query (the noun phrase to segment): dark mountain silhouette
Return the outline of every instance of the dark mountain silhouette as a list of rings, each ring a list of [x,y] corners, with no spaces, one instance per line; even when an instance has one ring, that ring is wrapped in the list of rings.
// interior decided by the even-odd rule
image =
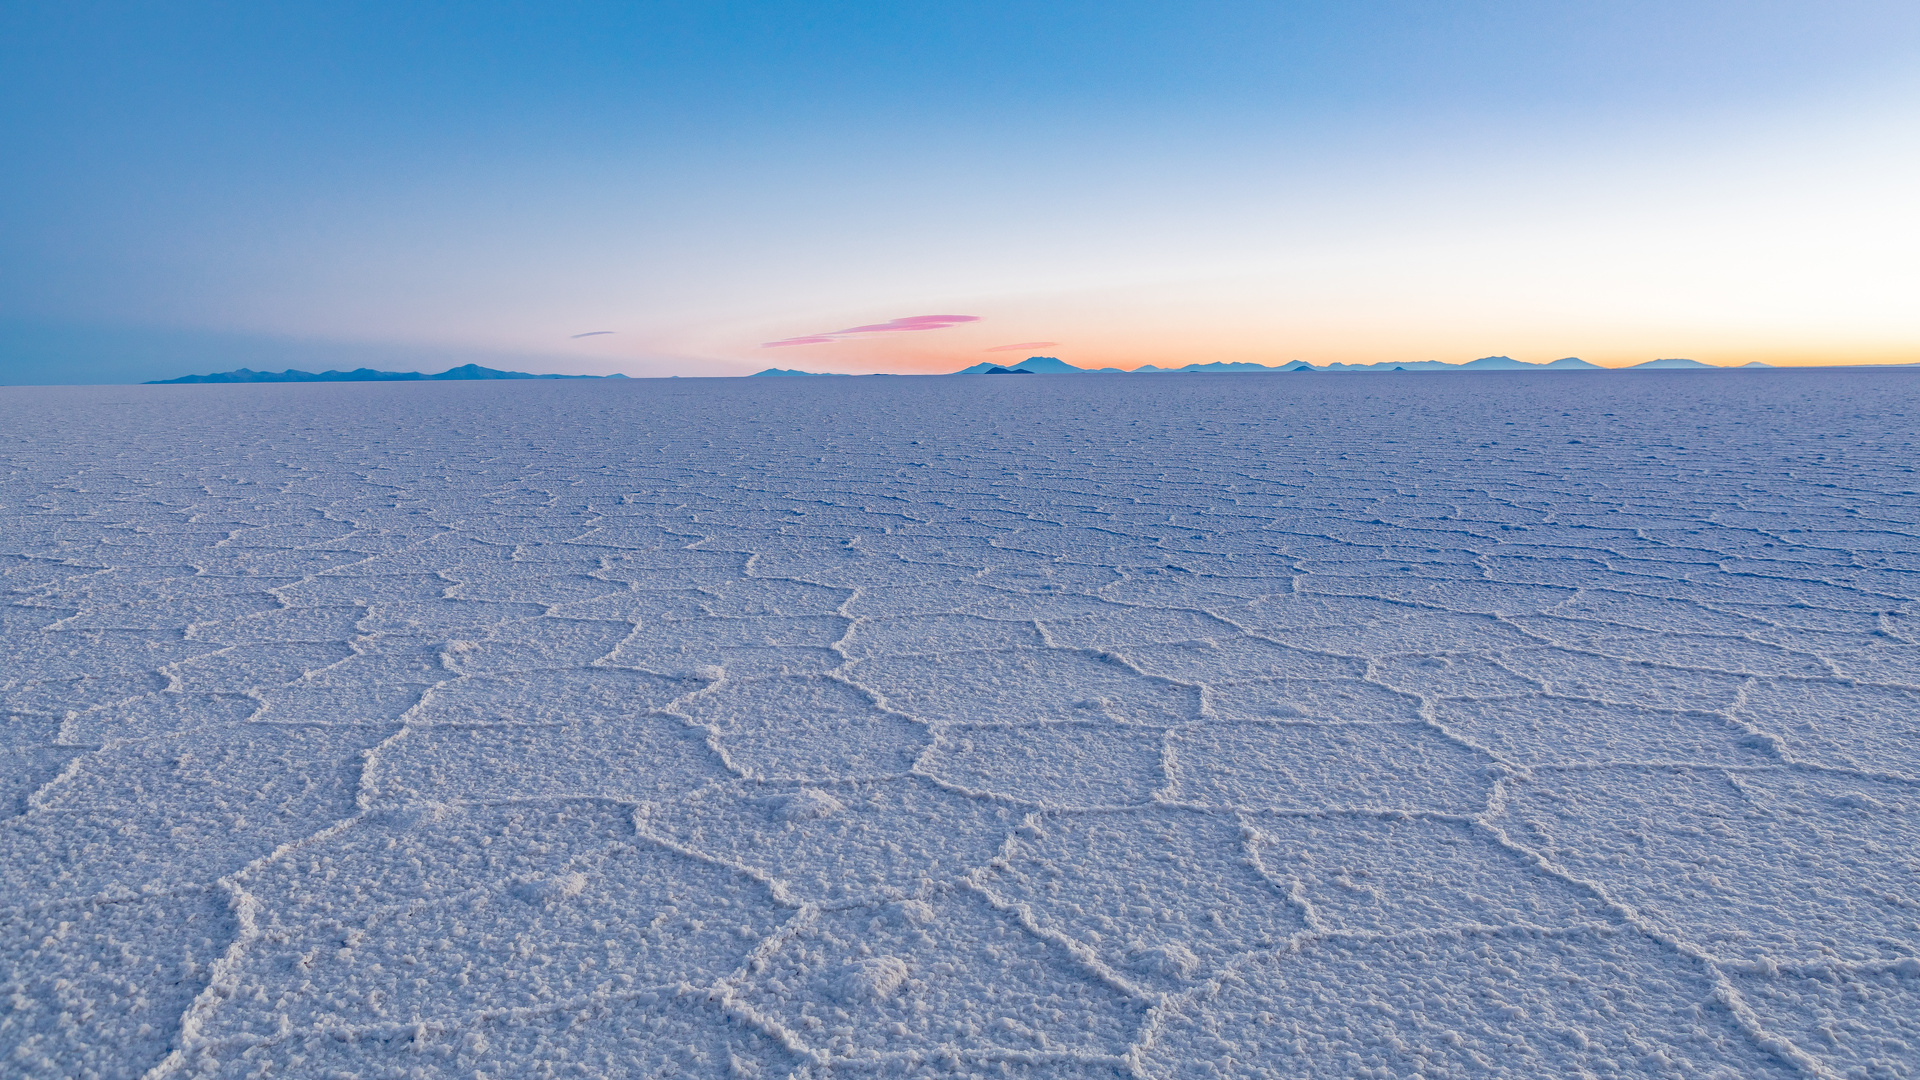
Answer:
[[[1318,366],[1302,361],[1293,361],[1278,367],[1249,362],[1211,362],[1169,367],[1148,364],[1135,369],[1133,373],[1257,373],[1315,371],[1350,372],[1379,371],[1473,371],[1496,370],[1531,371],[1606,370],[1573,356],[1546,363],[1524,362],[1505,356],[1490,356],[1460,363],[1437,361],[1410,361],[1361,364],[1334,363]],[[1086,369],[1074,366],[1053,357],[1031,357],[1011,369],[984,362],[957,371],[952,374],[979,374],[1018,369],[1037,374],[1123,373],[1117,368]],[[1671,361],[1656,361],[1653,366],[1685,366]]]
[[[548,380],[571,379],[626,379],[625,375],[594,376],[526,373],[496,370],[469,363],[435,374],[415,372],[390,372],[364,368],[347,371],[332,370],[314,373],[290,369],[280,372],[255,371],[247,368],[206,375],[190,375],[168,380],[153,380],[150,384],[360,382],[424,381]]]

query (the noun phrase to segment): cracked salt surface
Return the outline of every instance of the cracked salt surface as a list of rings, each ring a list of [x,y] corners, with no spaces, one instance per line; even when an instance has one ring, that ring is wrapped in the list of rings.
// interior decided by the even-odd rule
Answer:
[[[29,1077],[990,1076],[1920,1076],[1920,375],[1899,371],[1375,378],[965,379],[113,388],[0,391],[0,973],[0,1075]]]

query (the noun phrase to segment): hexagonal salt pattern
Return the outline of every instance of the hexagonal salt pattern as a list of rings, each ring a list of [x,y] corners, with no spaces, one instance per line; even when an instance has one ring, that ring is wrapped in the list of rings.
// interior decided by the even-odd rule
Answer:
[[[1697,376],[1224,376],[0,389],[0,1074],[38,1077],[799,1077],[1920,1076],[1920,575],[1912,373]]]

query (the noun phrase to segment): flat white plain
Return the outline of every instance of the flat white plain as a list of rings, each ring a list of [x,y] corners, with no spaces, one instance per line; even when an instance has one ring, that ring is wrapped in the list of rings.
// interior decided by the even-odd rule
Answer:
[[[0,774],[0,1072],[69,1077],[897,1076],[1920,1076],[1920,373],[1830,372],[713,380],[586,384],[158,387],[2,391]]]

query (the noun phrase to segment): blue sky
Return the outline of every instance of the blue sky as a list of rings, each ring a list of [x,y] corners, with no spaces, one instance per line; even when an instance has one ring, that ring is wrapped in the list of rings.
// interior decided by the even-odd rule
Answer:
[[[1608,364],[1682,354],[1718,363],[1920,362],[1913,179],[1920,156],[1920,6],[1909,3],[1623,3],[1245,4],[43,4],[0,10],[0,130],[11,159],[0,175],[0,382],[122,381],[236,367],[441,367],[467,360],[532,370],[698,375],[761,369],[952,371],[1007,343],[1057,342],[1047,350],[1083,365],[1584,356]],[[830,333],[933,313],[976,316],[897,332]]]

